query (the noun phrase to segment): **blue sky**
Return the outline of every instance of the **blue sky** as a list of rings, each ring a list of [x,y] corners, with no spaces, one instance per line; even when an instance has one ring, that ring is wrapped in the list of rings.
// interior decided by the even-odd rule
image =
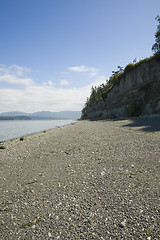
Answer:
[[[157,25],[155,18],[160,12],[160,0],[154,0],[91,0],[0,0],[0,31],[1,35],[0,40],[0,112],[11,111],[22,111],[31,112],[45,110],[53,111],[72,110],[81,110],[86,100],[90,93],[91,86],[100,84],[110,77],[113,70],[116,70],[118,65],[124,67],[135,58],[139,59],[151,56],[153,54],[151,48],[155,41],[154,36]]]

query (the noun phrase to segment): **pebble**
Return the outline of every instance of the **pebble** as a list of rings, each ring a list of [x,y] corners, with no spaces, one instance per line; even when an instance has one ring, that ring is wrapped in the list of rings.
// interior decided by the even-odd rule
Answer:
[[[52,236],[52,235],[49,231],[48,236],[50,239]]]
[[[119,225],[119,227],[124,228],[126,225],[126,219],[123,220],[125,221],[122,221]]]
[[[103,171],[100,173],[101,175],[102,176],[106,173]]]

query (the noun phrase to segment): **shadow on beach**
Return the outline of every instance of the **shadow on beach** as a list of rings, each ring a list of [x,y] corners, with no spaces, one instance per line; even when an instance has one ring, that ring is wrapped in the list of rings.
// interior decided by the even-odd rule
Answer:
[[[122,127],[133,128],[134,128],[140,131],[146,132],[150,133],[148,132],[160,132],[160,117],[159,115],[157,116],[149,116],[139,117],[131,118],[127,119],[129,122],[128,123],[123,125],[123,124],[122,122]],[[126,120],[126,119],[125,119],[124,119],[121,121]],[[118,120],[113,120],[116,121]],[[119,119],[118,121],[120,121]]]

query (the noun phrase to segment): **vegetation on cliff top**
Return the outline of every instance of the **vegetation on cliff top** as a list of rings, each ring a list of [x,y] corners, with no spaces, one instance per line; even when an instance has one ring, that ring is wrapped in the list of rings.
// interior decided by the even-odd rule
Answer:
[[[148,62],[154,59],[159,61],[160,59],[160,17],[158,16],[157,15],[156,19],[158,22],[157,30],[155,34],[155,43],[152,47],[152,49],[154,53],[154,55],[148,58],[142,59],[141,60],[137,62],[136,58],[135,60],[134,58],[133,63],[129,63],[123,70],[123,67],[119,66],[116,68],[118,68],[117,71],[112,71],[112,74],[108,81],[107,79],[106,82],[107,83],[101,85],[97,87],[95,86],[94,88],[92,85],[90,97],[88,97],[85,104],[83,109],[82,110],[82,117],[80,118],[84,119],[86,118],[86,114],[88,109],[100,101],[104,101],[107,99],[107,95],[109,94],[112,89],[114,85],[118,85],[123,77],[125,77],[125,75],[133,70],[142,64],[146,62]]]
[[[157,15],[156,20],[157,20],[159,24],[158,24],[156,33],[155,34],[155,41],[156,41],[154,45],[152,46],[152,50],[156,53],[160,53],[160,17],[158,16]]]

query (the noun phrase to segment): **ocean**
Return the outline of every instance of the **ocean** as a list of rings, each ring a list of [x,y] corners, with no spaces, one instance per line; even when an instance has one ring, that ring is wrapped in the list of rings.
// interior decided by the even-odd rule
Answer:
[[[21,137],[40,132],[51,129],[69,124],[76,122],[76,120],[16,120],[10,121],[6,120],[8,121],[0,121],[0,141],[6,141]]]

